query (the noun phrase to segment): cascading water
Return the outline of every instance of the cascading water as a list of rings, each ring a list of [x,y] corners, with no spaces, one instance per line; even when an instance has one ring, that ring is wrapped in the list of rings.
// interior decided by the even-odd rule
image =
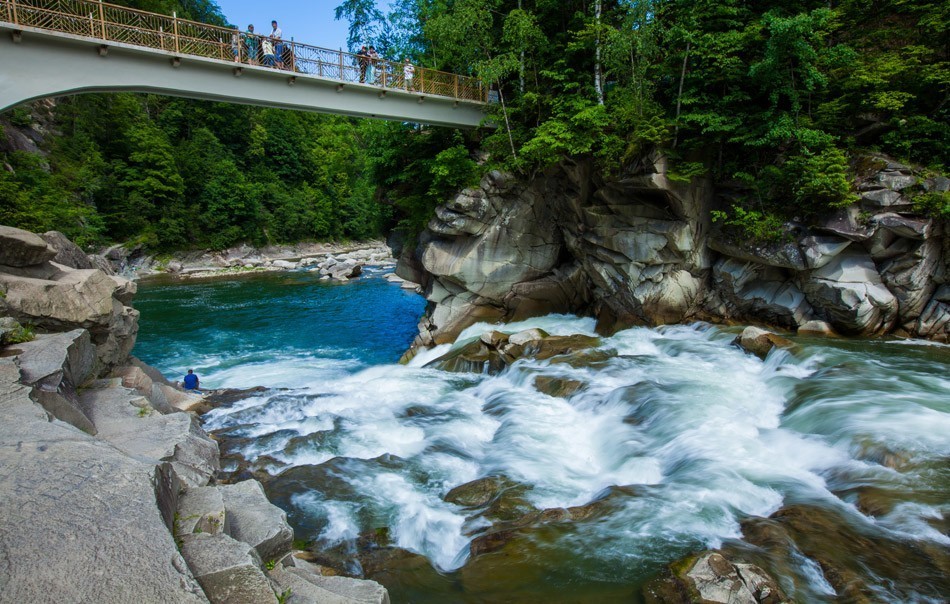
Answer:
[[[885,556],[858,560],[867,591],[882,601],[940,601],[948,588],[947,569],[950,468],[950,347],[893,341],[800,340],[797,352],[774,351],[764,362],[730,345],[735,333],[705,325],[629,329],[599,342],[600,355],[579,363],[521,359],[500,374],[452,373],[425,366],[452,348],[446,345],[419,355],[406,367],[392,362],[411,339],[419,302],[376,276],[345,286],[324,286],[299,276],[185,286],[143,287],[137,304],[144,314],[138,355],[171,373],[198,364],[204,384],[214,387],[268,386],[274,389],[205,415],[204,425],[224,438],[224,448],[276,476],[266,487],[272,500],[286,509],[298,535],[388,586],[396,601],[600,601],[636,597],[643,582],[677,558],[712,547],[749,548],[739,540],[771,514],[794,519],[798,509],[873,542],[904,543],[927,554],[917,570],[889,566]],[[750,552],[781,573],[781,584],[798,601],[833,601],[836,590],[822,570],[845,553],[797,534],[784,559]],[[550,316],[507,326],[474,325],[459,337],[456,348],[493,328],[512,333],[536,326],[553,335],[595,334],[593,320],[567,316]],[[506,486],[491,504],[467,507],[445,501],[448,491],[482,477],[498,477]],[[173,347],[178,338],[161,319],[173,297],[182,323],[201,324],[200,333]],[[374,564],[358,554],[368,538],[402,554]],[[541,381],[573,385],[561,396],[546,395]],[[491,547],[481,549],[479,538],[498,534]],[[202,349],[201,363],[182,357]]]

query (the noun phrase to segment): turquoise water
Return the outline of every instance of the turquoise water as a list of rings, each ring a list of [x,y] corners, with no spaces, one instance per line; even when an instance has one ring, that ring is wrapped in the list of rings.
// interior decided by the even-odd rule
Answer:
[[[296,386],[314,378],[325,378],[324,369],[331,368],[347,372],[364,367],[396,362],[412,341],[425,305],[423,297],[387,282],[379,271],[368,270],[365,277],[345,284],[323,281],[313,272],[266,273],[225,280],[168,281],[154,280],[140,282],[134,306],[141,312],[140,329],[134,354],[162,371],[169,379],[178,379],[190,367],[200,375],[203,387]]]
[[[424,301],[375,275],[344,285],[320,282],[304,272],[221,281],[143,284],[135,306],[143,313],[137,355],[174,377],[193,366],[209,387],[280,387],[205,414],[204,426],[218,435],[228,465],[238,456],[275,477],[264,485],[270,499],[287,511],[298,538],[313,542],[349,572],[377,579],[389,589],[394,602],[638,602],[643,584],[670,562],[706,548],[727,548],[768,569],[797,603],[849,601],[849,584],[871,602],[943,602],[950,591],[950,347],[917,341],[801,339],[795,352],[775,351],[763,361],[730,345],[736,331],[703,324],[625,330],[601,341],[605,360],[585,365],[523,359],[499,375],[449,373],[424,365],[452,348],[448,344],[420,355],[407,366],[394,364],[413,338]],[[503,476],[517,485],[503,507],[465,508],[444,500],[450,489],[486,476]],[[460,336],[456,347],[494,327],[511,333],[534,326],[556,335],[594,334],[593,319],[555,315],[506,326],[475,325]],[[522,522],[531,512],[590,505],[592,515],[571,521]],[[787,532],[791,541],[773,539],[760,548],[745,543],[751,522]],[[471,543],[490,531],[512,526],[499,550],[472,556]],[[538,379],[581,383],[577,392],[559,398],[540,391]]]

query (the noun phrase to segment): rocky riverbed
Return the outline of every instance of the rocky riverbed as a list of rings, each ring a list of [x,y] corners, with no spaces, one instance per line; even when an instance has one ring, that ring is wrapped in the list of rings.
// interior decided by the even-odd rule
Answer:
[[[138,313],[131,306],[136,283],[95,267],[96,262],[56,232],[39,235],[0,226],[0,454],[0,601],[7,602],[285,602],[389,603],[387,591],[376,582],[327,576],[294,553],[294,536],[283,511],[269,503],[260,484],[253,479],[225,485],[217,480],[220,463],[218,445],[186,410],[202,406],[201,396],[182,392],[153,369],[130,356],[138,328]]]

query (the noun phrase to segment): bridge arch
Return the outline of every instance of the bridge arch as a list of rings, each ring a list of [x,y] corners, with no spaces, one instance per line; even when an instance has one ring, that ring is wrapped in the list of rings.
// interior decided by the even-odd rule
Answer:
[[[412,88],[402,81],[400,64],[381,61],[381,79],[375,83],[361,83],[356,57],[345,53],[289,42],[294,59],[291,69],[282,70],[233,60],[231,30],[101,3],[95,0],[0,0],[0,111],[30,100],[89,92],[130,91],[279,108],[467,128],[479,126],[483,119],[487,93],[475,79],[417,68]]]

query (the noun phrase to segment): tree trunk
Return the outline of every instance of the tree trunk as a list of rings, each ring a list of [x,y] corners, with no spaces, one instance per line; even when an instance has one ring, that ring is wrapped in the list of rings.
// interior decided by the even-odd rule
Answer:
[[[675,150],[678,140],[679,120],[681,112],[681,103],[688,58],[691,46],[691,42],[687,40],[686,50],[684,56],[678,90],[676,113],[675,119],[676,123],[674,133],[673,147]]]
[[[604,94],[601,67],[601,34],[600,30],[602,7],[602,0],[595,0],[595,23],[596,29],[595,52],[594,83],[598,100],[598,104],[604,105]]]

